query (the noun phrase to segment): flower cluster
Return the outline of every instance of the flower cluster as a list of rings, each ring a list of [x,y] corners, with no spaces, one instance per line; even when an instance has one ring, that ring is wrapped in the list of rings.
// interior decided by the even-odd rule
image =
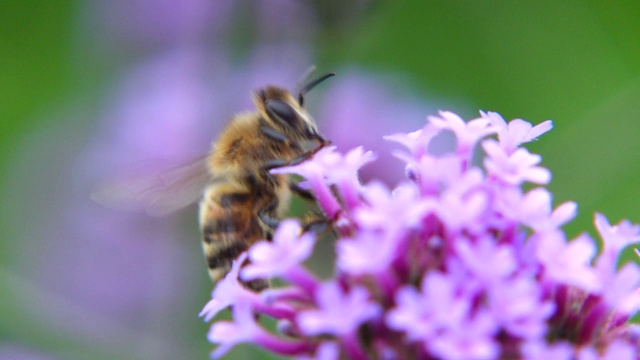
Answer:
[[[337,234],[334,277],[321,280],[302,264],[313,252],[315,234],[303,233],[299,220],[283,220],[271,242],[259,242],[235,261],[232,271],[214,288],[213,297],[201,313],[207,321],[229,306],[234,320],[214,322],[209,333],[209,340],[218,345],[212,355],[218,358],[239,342],[251,343],[274,352],[303,359],[419,359],[640,359],[640,333],[626,321],[640,308],[640,269],[633,262],[618,267],[619,254],[626,246],[640,240],[640,227],[624,221],[612,226],[604,216],[596,213],[595,224],[603,245],[599,254],[593,239],[587,233],[569,241],[560,227],[576,215],[576,203],[568,202],[553,208],[551,194],[544,188],[552,174],[540,165],[541,157],[519,146],[552,129],[551,120],[535,126],[518,118],[507,123],[499,114],[481,112],[480,117],[466,122],[452,112],[441,112],[416,132],[386,137],[407,147],[396,155],[406,163],[406,181],[391,189],[378,182],[360,184],[357,175],[358,169],[376,158],[359,147],[343,155],[330,146],[318,152],[312,160],[294,166],[272,170],[276,173],[293,173],[303,176]],[[286,285],[254,293],[241,286],[243,281],[260,278],[280,278]],[[443,133],[452,133],[456,142],[451,151],[437,154],[430,146],[431,140]],[[278,320],[277,332],[269,331],[258,322],[264,315]],[[477,161],[476,147],[482,150],[484,157]]]

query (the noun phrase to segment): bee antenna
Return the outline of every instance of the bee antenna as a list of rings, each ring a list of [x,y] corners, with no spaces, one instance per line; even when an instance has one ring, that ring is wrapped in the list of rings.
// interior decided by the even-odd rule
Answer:
[[[307,83],[311,76],[316,70],[317,69],[316,65],[311,65],[303,72],[302,76],[299,77],[298,82],[298,87],[297,91]]]
[[[327,79],[331,77],[335,76],[335,73],[328,73],[316,79],[309,82],[300,89],[298,93],[298,101],[300,106],[303,106],[304,99],[304,95],[316,86]],[[313,71],[313,68],[310,70]]]

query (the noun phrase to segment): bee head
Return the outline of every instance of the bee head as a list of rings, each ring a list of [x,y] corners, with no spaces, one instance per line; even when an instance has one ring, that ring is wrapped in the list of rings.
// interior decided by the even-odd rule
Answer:
[[[317,126],[314,120],[303,106],[304,102],[304,95],[315,86],[326,79],[334,75],[331,73],[314,80],[303,86],[299,90],[297,99],[288,91],[278,87],[270,86],[264,88],[257,92],[254,100],[261,116],[269,125],[293,138],[300,140],[312,141],[326,146],[329,142],[318,133]]]

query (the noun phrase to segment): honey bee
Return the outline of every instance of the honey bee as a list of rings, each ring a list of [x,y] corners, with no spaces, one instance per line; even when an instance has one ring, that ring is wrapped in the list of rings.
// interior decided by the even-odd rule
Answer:
[[[121,202],[125,198],[132,196],[150,204],[149,213],[160,215],[184,206],[195,200],[183,195],[179,196],[171,195],[188,188],[203,188],[199,206],[199,222],[202,235],[202,246],[212,281],[218,281],[230,270],[232,261],[256,242],[263,239],[271,239],[273,232],[287,208],[292,192],[308,199],[313,199],[312,194],[296,185],[286,174],[271,174],[270,169],[296,164],[306,160],[330,142],[319,133],[315,122],[304,106],[304,98],[307,92],[335,74],[329,73],[300,86],[296,97],[286,89],[268,85],[252,94],[256,111],[240,113],[233,117],[214,143],[210,155],[193,164],[167,172],[153,179],[148,179],[127,188],[108,188],[93,194],[94,200],[109,205]],[[254,280],[244,284],[253,290],[258,291],[268,287],[267,280]]]
[[[206,165],[215,180],[206,187],[200,205],[199,219],[203,237],[203,249],[208,265],[210,277],[215,281],[221,278],[230,270],[232,261],[259,239],[270,238],[288,204],[292,191],[308,198],[309,194],[290,181],[288,175],[270,173],[271,169],[301,162],[312,156],[315,152],[330,143],[318,131],[316,123],[304,107],[304,96],[307,91],[334,74],[330,73],[310,82],[301,88],[296,99],[289,91],[273,86],[268,86],[254,93],[255,112],[240,113],[234,117],[215,143]],[[260,290],[268,286],[264,280],[257,280],[247,284],[251,289]]]

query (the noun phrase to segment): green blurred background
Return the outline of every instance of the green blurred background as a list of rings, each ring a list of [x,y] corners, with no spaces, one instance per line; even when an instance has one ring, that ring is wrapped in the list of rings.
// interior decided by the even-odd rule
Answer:
[[[552,190],[555,204],[572,199],[579,204],[579,217],[565,228],[571,237],[585,230],[593,234],[593,212],[603,212],[613,224],[624,218],[640,223],[640,186],[640,12],[638,1],[597,2],[591,1],[363,1],[360,7],[346,6],[339,1],[302,2],[316,19],[316,34],[305,40],[313,53],[311,60],[322,69],[356,68],[371,73],[391,73],[401,78],[415,97],[462,114],[466,119],[477,115],[477,109],[497,111],[507,119],[522,118],[536,124],[552,118],[555,129],[527,147],[543,156],[543,165],[553,171]],[[209,297],[210,285],[202,271],[199,245],[193,240],[184,251],[184,263],[195,268],[196,278],[178,279],[191,285],[177,289],[188,293],[154,311],[143,308],[145,326],[113,320],[105,313],[79,306],[61,290],[51,286],[38,273],[46,270],[50,255],[41,253],[43,240],[50,247],[63,232],[38,231],[41,237],[32,236],[33,229],[67,215],[66,204],[50,192],[74,186],[74,179],[64,177],[66,166],[94,140],[100,119],[97,115],[115,75],[151,50],[155,45],[101,52],[100,29],[86,24],[96,19],[86,13],[95,8],[83,1],[6,1],[0,3],[0,212],[0,358],[56,359],[175,358],[166,348],[182,352],[185,358],[206,358],[211,346],[205,339],[207,327],[196,315]],[[224,34],[239,54],[255,40],[244,31],[255,24],[236,15],[236,20]],[[190,210],[176,221],[188,236],[198,237],[192,218],[196,212]],[[81,332],[82,325],[66,326],[68,320],[100,323],[105,332]],[[231,353],[229,357],[248,357],[252,350],[241,349]],[[99,283],[101,267],[97,267],[94,276]],[[253,1],[241,1],[243,7],[253,6]],[[448,99],[442,106],[435,99]],[[45,185],[56,180],[56,187]]]

